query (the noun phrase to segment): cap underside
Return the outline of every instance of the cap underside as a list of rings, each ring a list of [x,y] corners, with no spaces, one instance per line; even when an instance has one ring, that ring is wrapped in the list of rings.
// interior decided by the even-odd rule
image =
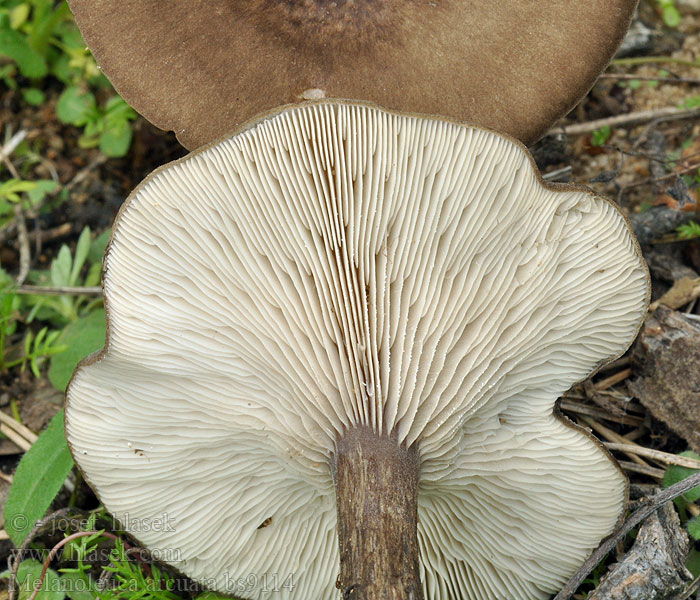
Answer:
[[[167,561],[210,587],[245,598],[266,598],[263,583],[277,574],[282,598],[334,598],[338,565],[334,487],[328,464],[337,438],[348,428],[361,423],[420,448],[419,536],[422,575],[427,598],[543,599],[556,590],[615,525],[624,501],[625,478],[590,438],[556,419],[551,412],[557,396],[628,347],[638,328],[647,298],[647,274],[624,219],[610,203],[587,192],[541,185],[523,148],[490,132],[438,120],[401,116],[363,105],[320,103],[288,110],[153,174],[132,195],[120,214],[105,262],[104,286],[109,320],[108,347],[103,355],[78,369],[68,391],[67,436],[77,462],[108,509],[127,522],[167,515],[173,530],[133,531],[145,545],[170,552]],[[234,587],[251,574],[244,590]]]

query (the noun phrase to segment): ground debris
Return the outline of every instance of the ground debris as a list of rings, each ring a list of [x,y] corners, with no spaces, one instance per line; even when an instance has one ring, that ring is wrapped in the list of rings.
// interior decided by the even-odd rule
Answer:
[[[644,212],[631,215],[630,220],[633,230],[640,244],[647,244],[664,235],[675,231],[678,226],[685,224],[691,220],[693,216],[692,213],[677,210],[663,206],[656,206]]]
[[[675,600],[692,579],[692,575],[685,567],[685,562],[689,549],[689,540],[680,523],[672,503],[668,502],[646,520],[640,528],[635,543],[622,560],[614,565],[608,574],[604,576],[597,588],[588,596],[588,600]]]
[[[681,248],[674,244],[660,244],[655,247],[648,247],[644,249],[644,257],[650,270],[652,277],[673,284],[677,281],[685,278],[694,279],[698,277],[698,272],[693,269],[684,263]]]
[[[634,372],[639,377],[628,384],[630,391],[649,409],[653,416],[667,424],[669,428],[685,439],[693,450],[700,452],[700,318],[673,310],[661,304],[656,311],[649,316],[633,349],[631,357]]]
[[[662,32],[648,26],[636,15],[616,55],[616,59],[630,56],[634,56],[656,54],[661,54],[677,48],[669,48],[669,37]],[[677,41],[673,40],[675,46],[679,45]]]
[[[661,304],[673,309],[677,309],[700,297],[700,278],[683,277],[676,281],[670,289],[660,298],[649,306],[650,310],[656,310]]]

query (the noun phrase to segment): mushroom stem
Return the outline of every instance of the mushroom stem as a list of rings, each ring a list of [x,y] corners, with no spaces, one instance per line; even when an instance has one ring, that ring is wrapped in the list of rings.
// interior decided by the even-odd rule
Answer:
[[[338,514],[338,531],[340,554],[340,574],[336,584],[346,600],[423,600],[423,593],[419,570],[417,531],[417,505],[419,470],[419,458],[416,446],[405,448],[389,437],[379,436],[371,428],[362,426],[348,430],[338,442],[333,464]]]

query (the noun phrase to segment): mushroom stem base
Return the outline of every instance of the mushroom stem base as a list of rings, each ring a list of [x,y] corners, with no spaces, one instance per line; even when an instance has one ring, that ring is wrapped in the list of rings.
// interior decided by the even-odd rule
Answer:
[[[419,469],[419,459],[417,447],[405,448],[389,437],[380,437],[368,426],[349,429],[338,442],[333,465],[338,513],[338,528],[340,555],[340,574],[336,585],[342,592],[344,600],[423,600],[423,592],[420,580],[417,534],[417,504]]]

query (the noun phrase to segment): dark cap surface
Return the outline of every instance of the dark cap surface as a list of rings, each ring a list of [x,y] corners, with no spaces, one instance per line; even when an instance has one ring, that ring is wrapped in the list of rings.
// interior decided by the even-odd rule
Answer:
[[[130,104],[160,128],[173,130],[184,145],[190,149],[217,139],[256,115],[282,105],[320,97],[368,100],[393,110],[440,115],[495,129],[531,144],[584,95],[614,53],[627,28],[637,0],[508,0],[501,2],[442,0],[171,0],[72,0],[68,1],[87,42],[107,77]]]

